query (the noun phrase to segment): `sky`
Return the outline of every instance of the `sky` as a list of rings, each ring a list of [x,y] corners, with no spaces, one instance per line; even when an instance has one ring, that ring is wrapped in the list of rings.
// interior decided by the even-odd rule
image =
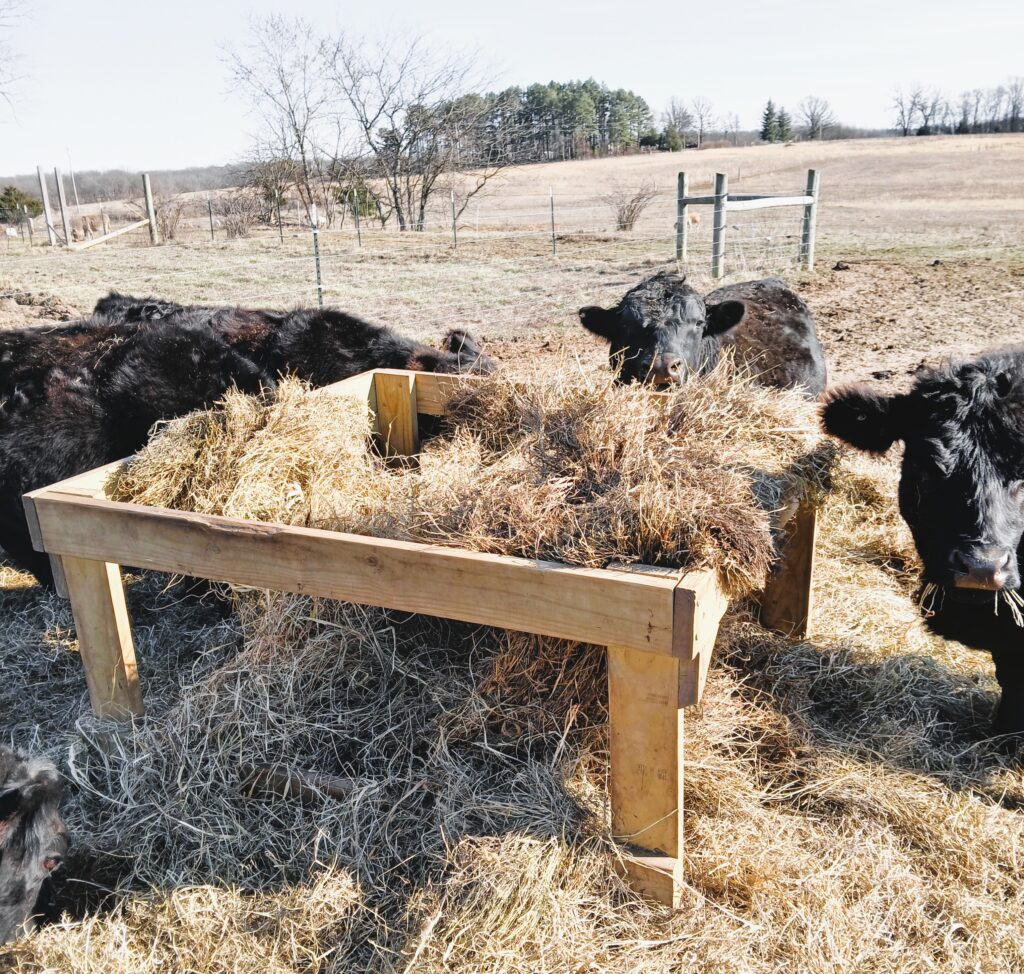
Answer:
[[[892,92],[897,83],[936,85],[954,95],[965,88],[991,87],[1024,72],[1024,4],[1016,0],[843,0],[783,0],[719,4],[656,0],[565,2],[518,0],[503,4],[450,0],[344,3],[333,0],[291,0],[268,5],[237,0],[177,0],[168,4],[134,0],[21,0],[22,14],[6,33],[19,77],[8,105],[0,100],[0,173],[13,174],[67,164],[69,151],[75,169],[161,169],[235,162],[243,157],[259,125],[228,81],[223,48],[244,44],[250,16],[278,11],[300,15],[324,30],[360,35],[424,34],[444,46],[476,50],[494,87],[590,77],[643,95],[657,114],[672,97],[707,96],[720,115],[737,112],[744,128],[755,128],[767,97],[792,109],[808,93],[827,98],[840,121],[855,126],[884,127],[892,124]]]

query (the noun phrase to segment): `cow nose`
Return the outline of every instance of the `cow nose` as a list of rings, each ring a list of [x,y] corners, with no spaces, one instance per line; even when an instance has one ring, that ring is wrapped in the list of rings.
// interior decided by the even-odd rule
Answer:
[[[954,587],[996,591],[1006,588],[1012,573],[1011,561],[1013,553],[997,546],[985,546],[954,550],[950,557],[950,566],[953,572]]]
[[[52,854],[43,859],[43,867],[46,872],[51,873],[57,870],[62,866],[64,859],[63,855]]]
[[[666,384],[679,381],[682,368],[682,360],[679,356],[665,355],[659,355],[654,361],[651,374],[654,382],[658,384]]]

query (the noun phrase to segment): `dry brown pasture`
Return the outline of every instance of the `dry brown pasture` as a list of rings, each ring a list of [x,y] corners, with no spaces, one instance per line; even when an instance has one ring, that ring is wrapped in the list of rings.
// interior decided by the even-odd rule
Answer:
[[[158,577],[132,577],[129,592],[149,717],[129,736],[91,720],[69,609],[0,565],[0,739],[52,754],[76,782],[67,812],[76,849],[57,894],[68,916],[0,958],[0,970],[73,972],[160,971],[646,972],[967,972],[1024,970],[1024,771],[984,736],[996,694],[988,658],[930,636],[917,619],[914,550],[895,510],[892,462],[847,458],[822,518],[815,625],[806,643],[769,636],[741,609],[726,617],[703,706],[687,716],[685,906],[674,916],[635,899],[615,879],[608,850],[603,652],[590,647],[434,625],[314,601],[245,592],[240,615],[184,597]],[[604,366],[604,350],[578,329],[576,307],[613,300],[645,274],[673,265],[674,174],[685,167],[697,192],[718,168],[739,191],[800,190],[809,165],[824,172],[816,272],[793,268],[799,212],[780,210],[729,225],[729,280],[781,272],[816,313],[834,377],[904,385],[918,365],[1020,339],[1024,310],[1024,135],[803,144],[536,166],[513,171],[465,216],[457,250],[443,228],[417,236],[367,232],[360,249],[351,226],[321,235],[326,300],[427,339],[456,324],[479,332],[508,367],[523,374]],[[0,257],[0,327],[48,323],[85,310],[110,287],[186,300],[286,306],[316,301],[309,232],[292,225],[241,241],[211,243],[200,227],[172,246],[150,247],[138,236],[76,254],[10,246]],[[361,767],[368,776],[352,803],[253,805],[239,796],[235,756],[266,745],[310,766]],[[605,193],[648,180],[663,192],[632,235],[613,232]],[[693,235],[690,275],[707,288],[707,218]],[[556,196],[556,256],[546,226],[549,186]]]

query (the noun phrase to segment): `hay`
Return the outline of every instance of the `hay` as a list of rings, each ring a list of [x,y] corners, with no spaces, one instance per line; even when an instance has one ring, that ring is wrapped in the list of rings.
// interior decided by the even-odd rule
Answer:
[[[816,626],[809,642],[792,643],[763,631],[740,609],[726,617],[702,708],[687,717],[684,903],[675,915],[637,898],[618,880],[608,818],[604,653],[601,648],[356,608],[304,597],[241,592],[228,620],[169,599],[152,579],[131,587],[149,714],[129,736],[84,716],[83,687],[59,602],[11,590],[22,624],[3,646],[5,665],[32,679],[0,687],[0,707],[26,743],[33,717],[47,722],[35,743],[61,760],[74,782],[67,815],[76,844],[115,892],[80,919],[45,928],[6,953],[12,970],[85,974],[151,970],[520,974],[563,971],[656,974],[688,968],[738,974],[779,971],[970,972],[1024,969],[1024,773],[983,739],[995,692],[986,657],[931,638],[911,602],[917,568],[893,501],[895,472],[883,462],[846,459],[821,517]],[[264,760],[350,778],[352,798],[313,804],[244,794],[244,768]],[[290,474],[304,488],[290,514],[303,524],[326,508],[318,472]],[[236,484],[230,504],[249,504]]]
[[[822,489],[833,453],[813,432],[813,407],[796,393],[766,390],[739,376],[726,361],[715,372],[659,401],[643,389],[617,387],[605,378],[538,383],[523,387],[497,376],[453,400],[442,434],[427,442],[418,464],[392,470],[372,453],[366,412],[358,402],[311,393],[296,381],[284,382],[270,403],[231,392],[219,408],[170,422],[135,459],[115,483],[114,497],[139,503],[393,538],[456,545],[484,552],[546,559],[589,568],[633,562],[665,566],[716,569],[728,593],[740,596],[762,587],[773,560],[772,517],[793,494]]]

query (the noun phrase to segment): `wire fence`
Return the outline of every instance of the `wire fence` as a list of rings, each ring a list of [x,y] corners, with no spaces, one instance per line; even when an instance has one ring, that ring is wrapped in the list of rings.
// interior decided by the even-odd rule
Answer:
[[[459,325],[499,336],[576,327],[576,310],[584,304],[613,302],[642,277],[666,266],[687,272],[698,287],[711,290],[712,210],[703,206],[688,227],[687,261],[675,261],[677,193],[665,187],[653,193],[631,230],[618,229],[617,199],[612,193],[546,193],[505,195],[471,201],[453,223],[450,200],[440,199],[426,214],[422,230],[401,232],[393,226],[348,217],[317,229],[315,236],[303,209],[286,201],[278,227],[277,214],[246,237],[231,238],[205,198],[189,200],[172,239],[154,248],[144,227],[80,253],[45,246],[45,235],[10,237],[0,257],[0,291],[31,287],[62,293],[84,310],[109,289],[187,302],[278,307],[336,305],[416,334],[431,335]],[[789,272],[798,266],[801,226],[799,208],[734,213],[728,216],[729,272],[747,276]],[[111,209],[104,214],[111,229],[130,222],[138,213]]]

